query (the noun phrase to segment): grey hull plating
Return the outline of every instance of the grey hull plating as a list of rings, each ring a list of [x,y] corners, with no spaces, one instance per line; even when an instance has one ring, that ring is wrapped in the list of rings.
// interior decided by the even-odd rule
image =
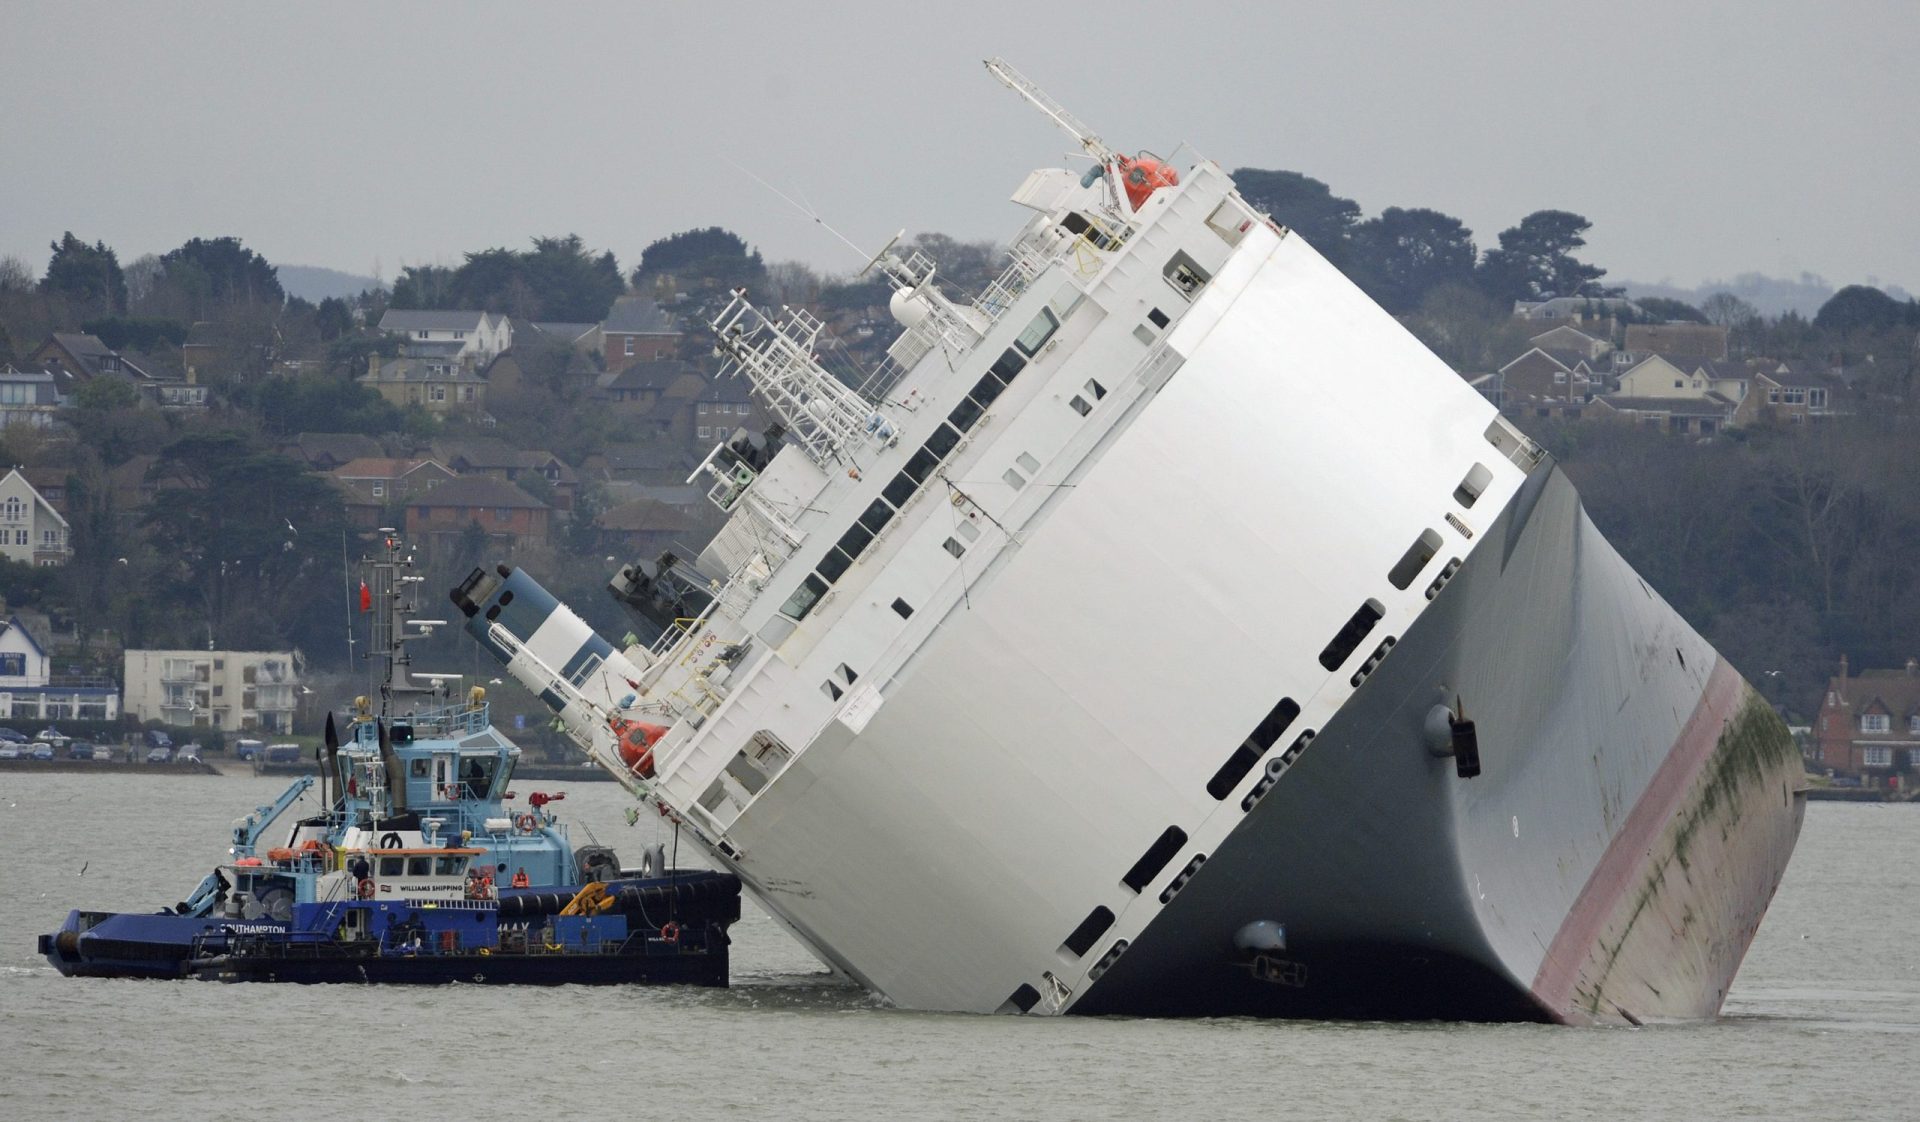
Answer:
[[[1571,486],[1550,463],[1539,468],[1468,561],[1364,685],[1143,932],[1120,952],[1071,1008],[1079,1013],[1390,1017],[1587,1022],[1711,1017],[1783,872],[1801,821],[1800,764],[1784,726],[1717,654],[1634,574],[1588,521]],[[1436,705],[1460,705],[1477,726],[1484,773],[1468,780],[1428,751],[1422,725]],[[1235,948],[1234,933],[1260,919],[1284,926],[1287,947],[1255,954]],[[1159,894],[1176,875],[1171,869],[1145,889]]]

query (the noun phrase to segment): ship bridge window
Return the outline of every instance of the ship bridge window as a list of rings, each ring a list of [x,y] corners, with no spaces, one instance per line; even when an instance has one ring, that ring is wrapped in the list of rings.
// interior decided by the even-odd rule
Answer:
[[[427,876],[432,874],[433,858],[429,856],[415,856],[407,858],[407,876]]]
[[[883,491],[883,498],[898,508],[903,508],[917,489],[920,482],[904,471],[894,477]]]
[[[838,548],[830,548],[817,566],[816,571],[829,583],[836,582],[850,566],[852,560]]]
[[[918,482],[924,482],[938,465],[941,459],[924,447],[914,454],[904,467],[904,472]]]
[[[494,769],[497,763],[497,756],[466,755],[462,757],[460,764],[460,795],[467,800],[486,798],[491,788]]]
[[[405,867],[405,859],[397,856],[381,857],[378,863],[378,874],[383,877],[393,877],[402,875]]]
[[[893,518],[895,511],[893,507],[883,500],[876,499],[858,518],[858,523],[876,535]]]
[[[1196,261],[1183,251],[1178,251],[1170,258],[1163,270],[1163,276],[1172,287],[1184,297],[1191,300],[1210,279],[1210,274],[1201,268]]]
[[[850,559],[856,559],[872,540],[873,534],[864,527],[856,523],[847,530],[836,544],[836,548]]]
[[[435,858],[436,866],[436,876],[460,876],[464,875],[468,857],[464,855],[442,855]]]
[[[782,615],[797,621],[805,618],[815,604],[829,589],[829,583],[814,573],[808,573],[800,585],[783,605],[780,610]]]
[[[943,423],[930,437],[923,447],[937,457],[943,459],[959,444],[960,432]]]
[[[961,402],[949,413],[948,421],[961,432],[969,431],[984,411],[979,404],[970,398],[962,398]]]
[[[990,374],[982,377],[969,392],[968,396],[984,410],[1000,395],[1004,388],[1004,382]]]
[[[1050,308],[1042,308],[1040,312],[1016,338],[1015,345],[1021,352],[1030,357],[1035,355],[1053,337],[1059,325],[1059,319]]]
[[[1016,350],[1009,348],[989,368],[990,374],[1004,384],[1009,384],[1020,372],[1026,364],[1026,359]]]

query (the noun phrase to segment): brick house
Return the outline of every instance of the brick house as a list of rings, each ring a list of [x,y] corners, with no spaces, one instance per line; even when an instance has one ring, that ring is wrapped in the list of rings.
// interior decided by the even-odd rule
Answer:
[[[634,556],[651,556],[704,529],[699,521],[670,505],[649,497],[638,497],[605,510],[593,521],[599,548]]]
[[[1585,404],[1607,389],[1606,364],[1592,357],[1583,349],[1547,349],[1536,345],[1498,370],[1502,407],[1512,415],[1578,418]]]
[[[1838,676],[1831,678],[1813,730],[1820,763],[1837,771],[1894,774],[1902,770],[1920,771],[1920,660],[1909,658],[1902,670],[1868,670],[1850,678],[1847,658],[1841,657]]]
[[[617,372],[634,363],[659,361],[677,354],[683,334],[671,316],[660,308],[650,296],[628,295],[617,298],[600,328],[605,369],[610,372]]]
[[[400,509],[409,501],[456,477],[453,472],[432,460],[418,459],[363,458],[351,461],[329,473],[345,494],[345,506],[350,523],[371,529],[390,524],[387,512]]]
[[[545,545],[549,537],[551,508],[510,482],[483,475],[467,475],[454,478],[407,502],[403,527],[410,536],[440,548],[467,532],[470,526],[478,524],[489,539],[514,548]]]
[[[765,419],[754,406],[747,381],[742,378],[716,378],[709,381],[695,403],[693,440],[695,448],[703,453],[714,443],[725,439],[737,428],[745,427],[754,432],[765,427]]]

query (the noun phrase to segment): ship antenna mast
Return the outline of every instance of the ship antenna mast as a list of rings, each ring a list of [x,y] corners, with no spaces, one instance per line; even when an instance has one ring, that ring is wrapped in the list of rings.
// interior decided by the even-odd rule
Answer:
[[[1119,157],[1101,138],[1056,100],[1002,58],[996,57],[984,62],[989,73],[1018,94],[1075,139],[1086,153],[1104,168],[1113,165]]]

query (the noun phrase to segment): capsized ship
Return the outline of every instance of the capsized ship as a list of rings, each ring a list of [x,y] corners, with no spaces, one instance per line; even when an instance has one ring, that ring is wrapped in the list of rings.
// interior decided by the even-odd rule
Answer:
[[[1550,458],[1301,239],[1249,205],[1214,162],[1118,153],[1003,61],[987,68],[1080,142],[1092,166],[1034,171],[1012,196],[1029,213],[1000,278],[970,300],[950,297],[921,253],[879,255],[904,332],[858,391],[821,367],[820,322],[801,309],[760,310],[742,294],[712,323],[724,354],[784,430],[728,439],[700,469],[728,523],[699,557],[628,565],[613,587],[656,631],[617,650],[520,570],[477,571],[452,595],[477,639],[552,707],[588,750],[679,821],[824,960],[904,1007],[983,1011],[1512,1019],[1587,1023],[1711,1017],[1718,1009],[1788,860],[1803,814],[1800,760],[1782,723],[1747,683],[1605,541]]]
[[[359,697],[343,741],[330,713],[319,768],[234,823],[227,856],[184,900],[154,913],[72,910],[58,931],[39,936],[38,949],[61,973],[72,976],[294,980],[561,982],[657,980],[726,984],[726,925],[738,918],[738,885],[730,874],[667,868],[663,847],[655,846],[633,874],[624,873],[613,850],[591,842],[576,847],[553,807],[565,794],[530,791],[522,804],[510,787],[521,750],[492,727],[484,690],[449,699],[438,675],[414,674],[405,645],[444,622],[412,619],[417,578],[404,544],[389,535],[380,556],[368,560],[360,607],[369,616],[370,657],[379,661],[378,698]],[[318,783],[320,807],[283,827],[275,825]]]

